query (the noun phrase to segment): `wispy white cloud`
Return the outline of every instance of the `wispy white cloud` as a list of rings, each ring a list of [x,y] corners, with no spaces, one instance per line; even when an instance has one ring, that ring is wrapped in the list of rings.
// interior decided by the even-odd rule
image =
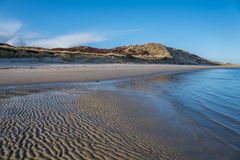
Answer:
[[[107,40],[107,38],[106,36],[102,34],[90,33],[73,33],[75,34],[70,34],[58,36],[50,38],[46,38],[34,40],[29,42],[28,45],[33,46],[51,48],[56,48],[60,47],[65,48],[70,47],[77,46],[81,45],[95,42],[99,42]]]
[[[43,35],[39,33],[36,33],[23,31],[23,25],[20,21],[12,20],[2,20],[1,18],[0,23],[0,42],[2,43],[6,43],[19,46],[19,45],[23,46],[27,45],[28,46],[32,46],[49,48],[64,47],[70,47],[90,43],[103,41],[107,39],[107,36],[103,34],[91,33],[76,33],[61,35],[53,37],[46,37],[45,35],[43,39]]]
[[[140,29],[117,30],[115,30],[96,32],[72,33],[66,34],[53,36],[50,37],[44,34],[44,35],[40,33],[34,32],[27,32],[27,31],[23,29],[23,25],[24,24],[19,21],[9,21],[0,20],[0,42],[3,43],[7,43],[11,45],[22,46],[26,46],[24,45],[37,47],[52,48],[60,48],[58,47],[64,48],[82,45],[86,45],[86,44],[105,41],[110,39],[111,38],[120,36],[124,36],[140,30]]]
[[[22,26],[22,23],[18,21],[13,21],[7,20],[9,21],[0,20],[0,41],[5,43],[13,38],[17,35],[20,30]]]
[[[20,32],[22,31],[18,31],[21,33],[18,33],[14,34],[14,36],[12,36],[2,43],[6,43],[12,45],[20,46],[24,46],[29,45],[29,42],[33,41],[42,37],[43,36],[39,33],[22,33]]]

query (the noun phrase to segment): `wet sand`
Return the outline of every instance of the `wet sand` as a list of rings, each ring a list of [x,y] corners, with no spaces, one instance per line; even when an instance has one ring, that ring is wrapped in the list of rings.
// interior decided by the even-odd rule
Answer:
[[[105,65],[100,67],[95,65],[91,65],[86,67],[64,67],[28,69],[6,69],[0,71],[0,83],[3,87],[0,88],[0,159],[148,159],[170,159],[174,160],[183,159],[210,159],[238,159],[235,151],[230,158],[231,152],[227,153],[221,153],[225,148],[220,146],[220,142],[213,142],[210,148],[202,145],[194,140],[196,133],[202,132],[197,128],[190,131],[194,134],[189,135],[189,126],[183,127],[186,123],[182,123],[184,118],[179,117],[170,110],[163,109],[164,113],[160,112],[152,98],[148,92],[151,92],[145,82],[134,78],[127,81],[111,81],[95,82],[96,80],[117,79],[126,77],[147,75],[152,74],[167,74],[179,72],[184,72],[197,69],[209,69],[205,66],[183,66],[161,65],[140,66],[136,65]],[[87,83],[62,83],[54,84],[48,82],[75,82],[78,81],[95,81]],[[163,77],[154,77],[154,81],[162,81],[167,80]],[[222,149],[217,152],[211,148],[215,145]],[[164,100],[160,102],[164,106],[168,106]],[[178,126],[172,125],[173,121],[178,122]],[[46,83],[38,85],[25,85],[37,83]],[[185,144],[182,149],[178,144]],[[175,143],[178,139],[182,143]],[[183,152],[183,149],[188,149],[188,151]],[[12,87],[13,84],[18,86]],[[178,136],[182,136],[180,140]]]
[[[2,98],[0,100],[1,107],[0,110],[0,120],[1,128],[0,143],[1,147],[0,154],[0,159],[181,159],[181,154],[179,153],[169,145],[160,142],[143,132],[139,132],[143,123],[148,123],[148,117],[141,116],[147,111],[152,111],[147,108],[142,106],[142,108],[134,103],[125,96],[115,92],[97,91],[86,89],[43,89],[22,89],[4,90],[1,91]]]

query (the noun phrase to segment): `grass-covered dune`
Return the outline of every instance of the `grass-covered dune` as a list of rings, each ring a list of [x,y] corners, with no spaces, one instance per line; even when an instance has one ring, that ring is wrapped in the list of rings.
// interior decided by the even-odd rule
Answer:
[[[157,43],[148,43],[141,45],[135,45],[123,46],[110,49],[102,49],[84,46],[75,47],[69,48],[56,48],[50,49],[34,47],[17,46],[13,46],[6,44],[0,44],[0,58],[39,58],[39,59],[48,57],[55,58],[60,58],[64,61],[76,62],[95,63],[159,63],[178,64],[201,65],[216,65],[221,63],[214,62],[200,57],[183,50],[167,47],[161,44]]]

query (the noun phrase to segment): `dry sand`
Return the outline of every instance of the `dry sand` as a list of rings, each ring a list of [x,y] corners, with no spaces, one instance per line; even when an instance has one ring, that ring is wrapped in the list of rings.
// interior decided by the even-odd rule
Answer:
[[[32,68],[28,68],[30,67],[25,68],[19,67],[21,68],[0,69],[0,86],[13,85],[25,84],[36,83],[43,83],[66,82],[74,82],[93,81],[102,80],[117,79],[129,77],[138,76],[149,74],[160,73],[171,73],[182,72],[190,70],[205,69],[216,68],[220,68],[220,66],[198,66],[176,65],[153,65],[121,64],[96,64],[94,65],[67,65],[39,66]]]

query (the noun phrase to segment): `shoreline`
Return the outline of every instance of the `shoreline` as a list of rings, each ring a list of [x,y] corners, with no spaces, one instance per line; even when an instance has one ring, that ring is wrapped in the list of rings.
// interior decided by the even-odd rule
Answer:
[[[186,65],[148,64],[87,64],[71,65],[58,65],[30,68],[20,68],[0,69],[0,87],[24,85],[31,84],[59,83],[68,82],[90,82],[108,80],[115,80],[120,79],[131,78],[155,74],[170,74],[196,70],[214,69],[223,68],[230,68],[227,66],[206,66]]]

